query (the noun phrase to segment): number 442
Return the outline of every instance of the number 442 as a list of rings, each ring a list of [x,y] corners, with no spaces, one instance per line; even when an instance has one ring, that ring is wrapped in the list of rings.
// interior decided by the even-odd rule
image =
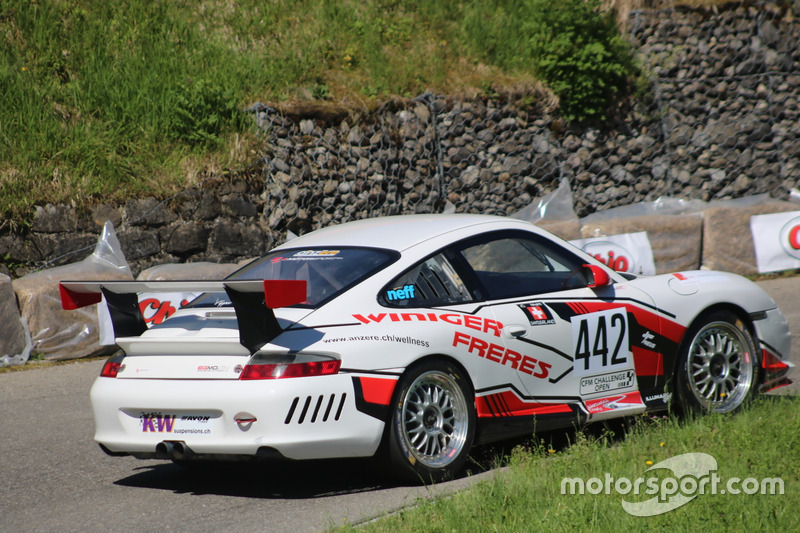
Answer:
[[[579,376],[633,367],[628,336],[628,322],[626,309],[612,309],[578,316],[572,319],[574,358],[574,373]]]

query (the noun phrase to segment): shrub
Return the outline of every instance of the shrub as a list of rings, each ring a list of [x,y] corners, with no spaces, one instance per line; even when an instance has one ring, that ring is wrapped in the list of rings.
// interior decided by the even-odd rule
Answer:
[[[601,115],[608,107],[614,96],[627,90],[628,80],[634,76],[635,69],[632,52],[618,31],[613,15],[610,11],[600,12],[598,0],[563,0],[557,4],[543,0],[531,0],[530,4],[535,14],[528,22],[530,29],[529,43],[536,71],[559,97],[564,116],[569,120],[580,120]]]
[[[199,80],[187,83],[174,92],[174,100],[170,130],[173,137],[194,146],[212,146],[218,142],[220,134],[235,127],[242,114],[238,107],[236,98],[233,93],[208,80]]]
[[[533,68],[540,80],[547,84],[559,98],[562,115],[570,121],[581,121],[602,115],[609,107],[614,97],[627,91],[630,83],[638,74],[631,48],[621,35],[616,25],[613,12],[601,9],[599,0],[519,0],[511,3],[495,0],[475,9],[465,18],[463,26],[465,38],[475,51],[486,60],[503,68],[521,70]]]

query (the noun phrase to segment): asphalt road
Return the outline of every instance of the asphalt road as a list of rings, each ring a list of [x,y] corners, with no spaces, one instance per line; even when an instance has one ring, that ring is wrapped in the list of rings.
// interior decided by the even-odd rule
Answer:
[[[389,485],[371,473],[364,461],[347,460],[239,468],[232,466],[213,472],[191,472],[166,462],[107,457],[92,440],[93,427],[88,396],[89,389],[103,362],[91,361],[55,367],[0,374],[0,532],[60,531],[102,532],[111,531],[221,531],[318,532],[343,523],[357,523],[412,504],[419,499],[455,490],[495,474],[491,471],[432,487],[413,487]],[[788,318],[793,332],[792,361],[800,362],[800,277],[759,282],[772,295]],[[796,393],[800,384],[781,389],[781,393]],[[800,382],[800,371],[794,370],[793,378]]]

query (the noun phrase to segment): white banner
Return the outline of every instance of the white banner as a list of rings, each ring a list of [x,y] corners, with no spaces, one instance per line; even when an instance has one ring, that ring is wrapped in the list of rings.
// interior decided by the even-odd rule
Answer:
[[[787,212],[753,216],[750,220],[751,231],[753,238],[757,265],[759,273],[773,272],[800,268],[800,211]]]
[[[600,237],[595,237],[569,241],[574,245],[593,256],[616,271],[647,275],[655,275],[656,271],[652,248],[646,232],[639,232]]]

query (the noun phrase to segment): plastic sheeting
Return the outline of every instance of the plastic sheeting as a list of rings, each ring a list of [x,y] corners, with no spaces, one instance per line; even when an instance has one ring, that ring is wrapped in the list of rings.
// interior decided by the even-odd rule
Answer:
[[[580,232],[581,226],[580,221],[574,210],[572,192],[567,179],[562,178],[558,187],[552,192],[540,198],[536,199],[527,206],[514,213],[510,217],[531,222],[565,240],[573,240],[582,237]]]
[[[655,273],[659,274],[685,270],[695,270],[700,268],[703,238],[703,210],[707,204],[698,200],[685,200],[669,198],[661,198],[652,202],[644,202],[598,212],[581,219],[582,227],[581,231],[583,239],[646,232],[652,251],[653,260],[655,264]]]
[[[138,275],[137,280],[143,281],[162,280],[218,280],[223,279],[241,267],[237,264],[223,264],[207,262],[197,262],[193,263],[169,264],[156,265],[143,271]]]
[[[26,322],[20,315],[12,285],[11,278],[0,273],[0,367],[12,365],[21,365],[28,361],[32,347],[32,343]]]
[[[758,273],[754,241],[750,225],[752,216],[795,211],[799,209],[796,203],[777,200],[765,194],[745,198],[710,202],[704,213],[703,267],[710,270],[721,270],[746,275]]]
[[[106,221],[93,253],[82,261],[33,273],[12,282],[19,302],[21,316],[28,322],[32,343],[32,351],[49,360],[69,359],[106,353],[110,350],[99,345],[99,330],[96,306],[90,306],[77,310],[66,311],[62,309],[58,283],[62,280],[132,280],[133,276],[123,253],[112,224]]]

